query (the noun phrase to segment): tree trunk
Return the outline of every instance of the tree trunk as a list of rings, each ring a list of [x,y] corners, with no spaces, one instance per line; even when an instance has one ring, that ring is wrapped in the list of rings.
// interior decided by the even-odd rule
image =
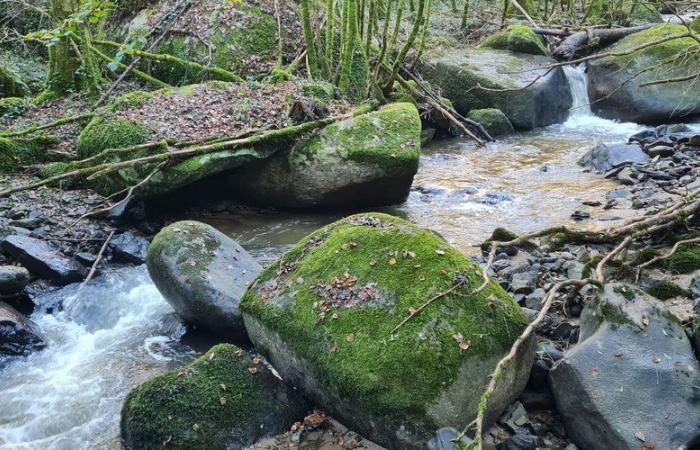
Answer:
[[[87,24],[82,24],[77,38],[62,37],[54,44],[49,47],[49,64],[45,90],[39,101],[48,99],[63,95],[71,91],[87,90],[93,93],[97,93],[97,88],[100,78],[100,71],[93,58],[90,48],[92,38]],[[50,12],[58,24],[80,9],[81,0],[50,0]]]

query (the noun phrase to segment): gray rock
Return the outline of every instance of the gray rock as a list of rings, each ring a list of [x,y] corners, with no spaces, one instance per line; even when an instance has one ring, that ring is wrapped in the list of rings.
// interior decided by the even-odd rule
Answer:
[[[645,152],[652,158],[657,156],[664,157],[672,156],[675,151],[673,145],[667,145],[661,144],[659,145],[655,145],[645,149]]]
[[[82,280],[87,274],[86,269],[76,261],[61,253],[59,249],[48,242],[26,236],[13,235],[5,238],[0,244],[2,250],[14,257],[26,268],[31,272],[39,276],[60,284],[65,284]]]
[[[578,163],[584,166],[591,166],[600,172],[606,172],[612,169],[635,163],[645,163],[649,161],[649,156],[643,151],[639,145],[622,143],[614,144],[601,144],[597,145],[580,159]]]
[[[692,298],[695,299],[700,298],[700,277],[696,277],[692,279],[690,286],[690,290]]]
[[[442,91],[442,95],[450,99],[458,112],[465,114],[474,109],[496,108],[501,110],[516,129],[528,129],[562,122],[568,117],[572,102],[569,85],[563,70],[557,68],[548,71],[545,67],[554,62],[551,58],[543,56],[488,49],[470,49],[458,48],[435,54],[425,58],[419,70],[425,79]],[[523,88],[504,92],[488,91],[478,88],[477,85],[498,89]],[[540,77],[536,83],[531,83],[534,77]]]
[[[457,450],[457,444],[468,445],[471,441],[467,436],[463,436],[460,441],[455,442],[461,433],[454,428],[446,427],[438,429],[433,438],[429,440],[427,446],[429,450]]]
[[[579,344],[567,353],[550,372],[550,382],[557,406],[569,435],[579,447],[587,449],[639,449],[643,442],[653,443],[655,449],[680,449],[700,434],[700,398],[696,388],[700,383],[700,371],[689,341],[679,322],[666,309],[663,304],[638,290],[618,284],[605,286],[604,291],[587,304],[582,315],[582,324]]]
[[[537,288],[530,294],[526,297],[525,302],[526,307],[535,310],[539,311],[542,307],[542,301],[546,294],[543,288]]]
[[[114,237],[110,242],[109,246],[112,250],[116,260],[127,263],[141,264],[145,262],[147,257],[149,245],[148,241],[143,237],[134,235],[132,232],[126,232]]]
[[[156,235],[148,252],[147,265],[149,273],[154,283],[161,293],[183,319],[188,322],[217,333],[237,338],[245,338],[245,331],[239,307],[239,303],[248,286],[262,271],[262,267],[239,245],[227,236],[207,224],[191,221],[182,221],[169,225]]]
[[[8,265],[0,266],[0,294],[8,295],[15,294],[23,290],[30,280],[30,275],[26,268]]]
[[[537,277],[537,273],[533,272],[524,272],[520,273],[517,273],[513,275],[510,285],[510,288],[513,293],[520,294],[527,294],[531,293],[535,289],[535,285]]]
[[[0,356],[19,356],[26,355],[45,346],[43,335],[36,325],[16,310],[3,302],[0,302]]]
[[[403,202],[407,197],[419,164],[421,124],[417,109],[411,103],[394,103],[374,112],[344,120],[328,126],[317,133],[296,143],[293,148],[280,151],[268,159],[245,166],[225,178],[224,184],[228,192],[235,192],[246,201],[261,205],[282,208],[352,208],[389,205]]]
[[[567,261],[563,266],[567,273],[567,278],[574,280],[578,280],[584,278],[583,274],[586,267],[586,265],[580,262],[576,261]]]

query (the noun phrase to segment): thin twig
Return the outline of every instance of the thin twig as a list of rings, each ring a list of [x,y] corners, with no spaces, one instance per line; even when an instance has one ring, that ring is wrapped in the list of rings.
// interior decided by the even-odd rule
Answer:
[[[104,242],[85,280],[81,284],[78,289],[78,292],[91,280],[95,273],[98,265],[102,259],[104,252],[106,249],[108,244],[115,233],[113,229]]]
[[[452,287],[445,291],[439,293],[421,305],[420,307],[413,311],[397,325],[392,329],[391,334],[395,334],[399,329],[402,326],[429,306],[435,301],[448,295],[453,292],[458,288],[465,285],[465,279],[461,279],[456,283],[454,283]]]

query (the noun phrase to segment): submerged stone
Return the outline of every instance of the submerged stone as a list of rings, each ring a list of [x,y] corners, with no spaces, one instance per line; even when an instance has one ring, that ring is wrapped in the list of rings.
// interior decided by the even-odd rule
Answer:
[[[478,295],[472,292],[482,284],[481,270],[437,235],[396,217],[377,213],[365,213],[351,216],[320,229],[308,236],[258,277],[241,302],[246,327],[255,347],[267,355],[285,380],[301,390],[340,421],[363,436],[391,449],[423,449],[439,429],[449,427],[460,429],[475,417],[478,403],[496,364],[508,351],[528,321],[516,303],[494,282]],[[485,421],[491,423],[520,392],[526,383],[534,355],[534,339],[529,339],[499,382],[499,388],[491,398]],[[413,312],[415,316],[401,324]]]
[[[127,449],[138,450],[167,448],[178,449],[208,449],[217,450],[240,449],[250,445],[260,438],[285,432],[295,421],[302,419],[306,410],[305,403],[272,374],[259,358],[253,358],[246,352],[231,344],[219,344],[184,369],[152,378],[131,392],[125,400],[121,416],[121,434]]]

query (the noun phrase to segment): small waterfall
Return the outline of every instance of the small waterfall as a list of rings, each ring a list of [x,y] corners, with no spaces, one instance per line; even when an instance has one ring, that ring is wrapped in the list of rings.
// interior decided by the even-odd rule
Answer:
[[[585,74],[585,64],[580,64],[577,66],[567,65],[563,66],[563,70],[568,81],[573,102],[570,114],[570,118],[575,117],[588,116],[592,116],[593,114],[591,110],[588,95],[588,86],[587,78]]]

